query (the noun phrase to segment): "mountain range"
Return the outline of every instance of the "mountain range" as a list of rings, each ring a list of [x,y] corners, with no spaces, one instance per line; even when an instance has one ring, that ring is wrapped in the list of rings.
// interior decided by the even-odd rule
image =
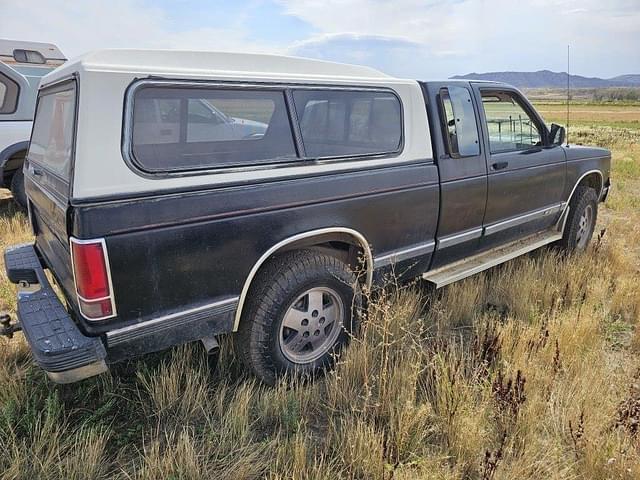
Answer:
[[[520,88],[566,88],[567,82],[567,74],[564,72],[555,72],[546,70],[531,72],[515,72],[509,71],[501,72],[471,73],[463,75],[456,75],[451,77],[452,79],[481,80],[495,81],[507,83]],[[606,79],[595,77],[586,77],[578,75],[570,75],[570,86],[573,88],[593,88],[616,87],[640,87],[640,74],[628,74]]]

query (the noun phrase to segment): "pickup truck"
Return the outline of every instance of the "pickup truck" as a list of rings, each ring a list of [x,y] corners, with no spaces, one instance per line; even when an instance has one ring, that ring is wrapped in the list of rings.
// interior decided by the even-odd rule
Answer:
[[[240,356],[255,375],[268,384],[284,373],[311,376],[329,369],[357,329],[369,292],[391,274],[402,280],[421,277],[436,289],[548,244],[573,252],[586,249],[596,224],[598,204],[605,200],[610,187],[610,152],[604,149],[564,144],[564,128],[546,123],[518,89],[499,83],[448,80],[427,82],[394,78],[367,67],[280,56],[205,52],[102,50],[67,63],[45,77],[39,91],[33,134],[24,170],[29,214],[36,242],[5,250],[7,278],[18,285],[17,324],[5,317],[5,334],[22,328],[37,362],[55,382],[72,382],[104,372],[115,362],[187,342],[201,341],[209,353],[217,351],[217,335],[232,334]],[[52,288],[46,269],[59,288]]]
[[[52,44],[0,39],[0,187],[10,188],[15,201],[21,206],[26,207],[26,198],[22,168],[28,148],[39,82],[42,77],[60,65],[66,60],[58,48]]]

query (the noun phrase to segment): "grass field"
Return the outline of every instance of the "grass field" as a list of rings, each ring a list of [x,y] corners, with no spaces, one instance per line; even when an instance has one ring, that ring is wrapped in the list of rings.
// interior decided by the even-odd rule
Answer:
[[[640,105],[592,104],[586,103],[570,104],[570,127],[574,125],[607,126],[623,128],[631,128],[636,130],[640,129]],[[536,107],[539,112],[547,122],[554,122],[562,125],[566,125],[566,104],[556,103],[536,103]]]
[[[599,226],[589,251],[566,259],[549,249],[514,261],[431,294],[419,285],[400,287],[390,285],[386,293],[372,303],[361,337],[355,341],[334,372],[312,385],[283,385],[266,389],[245,374],[236,361],[229,341],[224,341],[218,370],[211,372],[199,345],[185,347],[119,366],[108,374],[71,386],[53,386],[33,364],[23,338],[0,339],[0,477],[6,479],[160,479],[338,478],[435,479],[640,479],[640,111],[588,105],[574,112],[571,141],[607,146],[613,150],[613,190],[606,206],[600,207]],[[26,217],[12,207],[8,197],[0,200],[0,247],[30,239]],[[15,292],[0,269],[0,309],[15,309]],[[562,121],[564,115],[551,105],[539,106],[547,120]]]

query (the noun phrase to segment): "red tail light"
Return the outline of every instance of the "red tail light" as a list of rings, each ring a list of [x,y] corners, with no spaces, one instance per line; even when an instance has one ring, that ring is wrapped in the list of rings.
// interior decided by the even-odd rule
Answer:
[[[115,304],[111,284],[106,245],[103,239],[93,240],[79,240],[71,237],[70,241],[72,261],[75,285],[80,310],[84,317],[91,320],[101,320],[115,315]]]

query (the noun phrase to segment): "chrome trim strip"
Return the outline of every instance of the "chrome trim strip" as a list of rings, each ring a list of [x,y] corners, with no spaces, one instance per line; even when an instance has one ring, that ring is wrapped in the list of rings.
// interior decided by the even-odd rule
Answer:
[[[549,206],[506,220],[495,223],[484,227],[484,235],[488,235],[532,221],[537,219],[557,213],[563,210],[565,206],[565,201],[557,204]]]
[[[363,249],[365,254],[366,268],[366,285],[368,289],[371,286],[373,277],[373,258],[370,246],[363,235],[355,230],[344,227],[329,227],[298,234],[285,239],[279,242],[267,250],[258,260],[250,271],[243,286],[239,300],[234,322],[233,331],[237,331],[240,321],[244,304],[251,284],[258,271],[264,262],[276,252],[287,245],[300,240],[333,233],[343,233],[354,237]]]
[[[438,250],[460,244],[470,240],[476,239],[481,237],[483,232],[483,227],[479,227],[470,230],[455,234],[442,237],[437,240],[437,245],[436,249]]]
[[[118,316],[115,301],[115,294],[112,281],[111,270],[109,258],[105,239],[101,238],[84,240],[71,237],[69,237],[69,252],[71,260],[72,273],[76,295],[78,299],[78,308],[81,314],[87,321],[92,322],[104,320]],[[99,299],[87,300],[80,296],[77,286],[75,271],[73,249],[73,243],[78,244],[91,244],[100,243],[101,245],[104,257],[110,295]],[[111,301],[112,315],[94,318],[86,316],[82,309],[82,304],[81,300],[87,302],[97,302],[105,299],[109,297]]]
[[[399,262],[411,258],[426,254],[431,253],[435,250],[435,241],[431,241],[425,243],[402,249],[393,251],[387,254],[379,256],[374,258],[374,269],[377,269],[393,263]]]
[[[230,298],[193,308],[176,312],[142,322],[117,329],[111,330],[106,333],[107,341],[115,337],[142,329],[179,317],[227,305],[230,305],[238,301],[239,297],[235,296]]]

